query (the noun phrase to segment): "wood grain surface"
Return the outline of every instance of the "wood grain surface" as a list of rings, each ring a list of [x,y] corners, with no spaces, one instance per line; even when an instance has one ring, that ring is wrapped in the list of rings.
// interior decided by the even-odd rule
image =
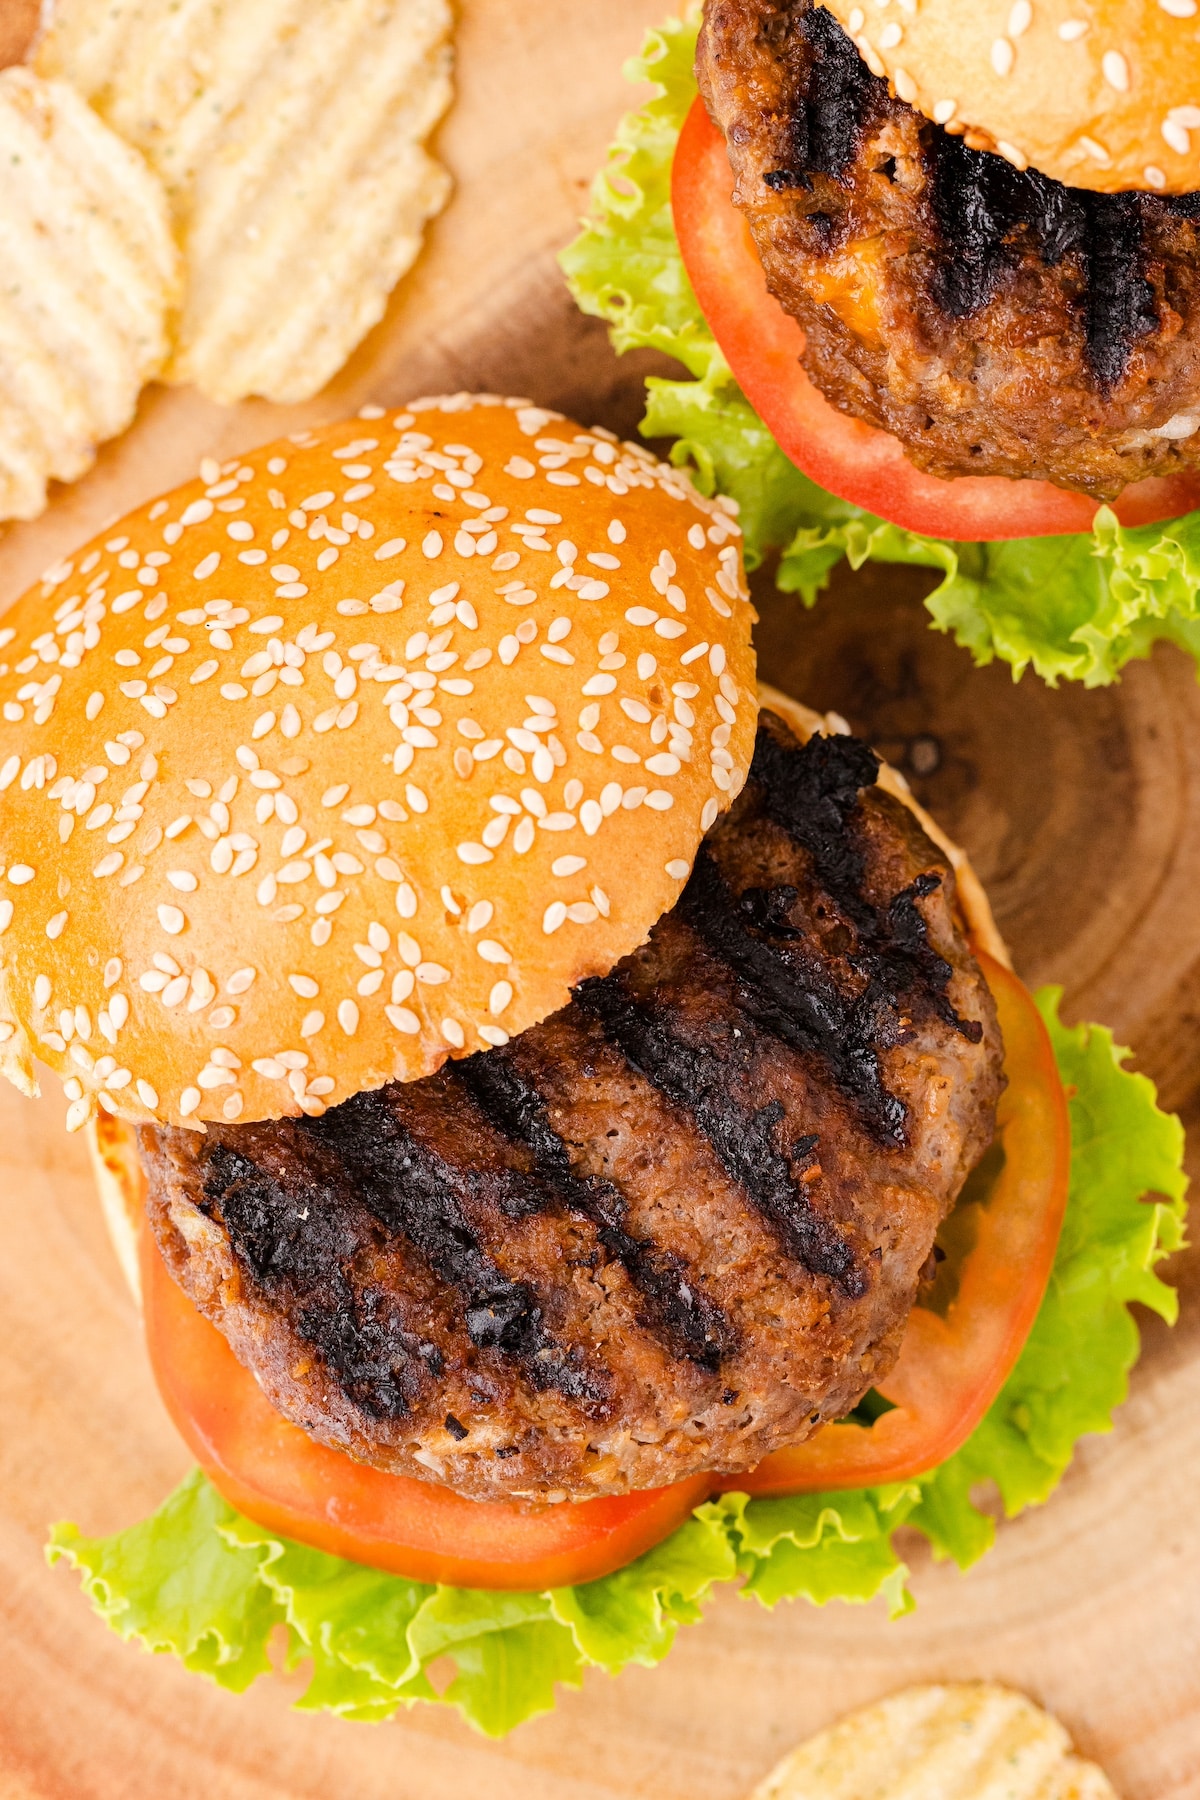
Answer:
[[[996,1550],[966,1579],[912,1549],[918,1613],[890,1624],[879,1606],[763,1609],[723,1593],[658,1670],[592,1677],[555,1712],[495,1746],[430,1708],[375,1728],[289,1712],[300,1678],[267,1681],[240,1699],[119,1643],[92,1616],[68,1572],[46,1570],[40,1551],[48,1520],[72,1515],[89,1531],[110,1531],[151,1511],[188,1466],[147,1374],[134,1313],[105,1240],[80,1143],[63,1136],[58,1096],[32,1104],[3,1089],[0,1117],[0,1800],[451,1800],[485,1792],[489,1800],[737,1800],[791,1743],[845,1711],[913,1680],[981,1676],[1015,1683],[1055,1710],[1128,1800],[1200,1800],[1200,1258],[1176,1259],[1185,1310],[1175,1333],[1146,1322],[1145,1353],[1114,1435],[1089,1441],[1053,1503],[1001,1528]],[[1200,693],[1191,664],[1163,649],[1106,693],[1013,684],[1006,669],[974,671],[964,653],[926,628],[916,572],[869,572],[838,584],[811,615],[764,587],[759,643],[764,675],[819,707],[836,707],[909,774],[920,796],[970,849],[1025,977],[1064,984],[1067,1015],[1107,1019],[1200,1136]],[[106,519],[190,473],[202,451],[222,455],[362,403],[462,385],[508,389],[624,430],[635,422],[646,358],[614,362],[599,331],[574,315],[553,266],[627,93],[618,69],[663,0],[463,0],[459,101],[440,138],[459,191],[389,315],[333,389],[305,409],[213,408],[186,391],[148,393],[137,426],[76,489],[57,492],[47,518],[0,540],[0,605]],[[0,46],[22,2],[0,0]]]

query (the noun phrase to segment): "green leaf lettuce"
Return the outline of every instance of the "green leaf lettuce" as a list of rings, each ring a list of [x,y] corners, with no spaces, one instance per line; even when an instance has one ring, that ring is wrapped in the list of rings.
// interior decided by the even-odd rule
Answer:
[[[678,359],[687,379],[649,379],[643,432],[651,438],[673,438],[672,461],[689,468],[704,493],[723,492],[738,501],[748,568],[757,567],[769,551],[780,552],[777,585],[812,604],[843,557],[855,568],[868,560],[926,566],[942,579],[926,602],[936,627],[953,635],[982,664],[1001,659],[1019,676],[1029,667],[1051,684],[1067,678],[1093,686],[1111,683],[1129,660],[1146,656],[1157,639],[1170,639],[1200,660],[1200,513],[1138,529],[1123,529],[1106,507],[1090,533],[987,544],[953,543],[902,530],[826,493],[790,464],[737,386],[695,299],[680,256],[670,206],[670,171],[679,130],[697,91],[693,70],[698,14],[694,11],[648,34],[641,53],[626,68],[630,79],[654,83],[654,97],[622,120],[606,166],[594,180],[591,219],[559,259],[580,308],[607,321],[615,348],[651,347]]]
[[[981,1484],[997,1489],[1009,1516],[1046,1499],[1063,1473],[1081,1434],[1108,1430],[1139,1347],[1132,1300],[1174,1319],[1176,1298],[1155,1267],[1183,1241],[1182,1127],[1157,1107],[1152,1083],[1122,1067],[1126,1055],[1100,1026],[1064,1027],[1057,1018],[1058,991],[1048,988],[1038,997],[1070,1099],[1073,1153],[1067,1215],[1049,1286],[1030,1338],[996,1402],[962,1450],[929,1475],[883,1488],[760,1500],[729,1493],[701,1507],[674,1535],[628,1567],[599,1581],[539,1594],[440,1588],[387,1575],[283,1539],[237,1513],[196,1470],[150,1519],[109,1538],[87,1539],[70,1523],[54,1527],[47,1555],[75,1566],[98,1613],[123,1637],[177,1657],[225,1687],[240,1692],[277,1660],[310,1663],[312,1679],[298,1705],[362,1721],[381,1720],[418,1701],[452,1705],[478,1730],[497,1736],[552,1706],[557,1685],[578,1686],[588,1666],[615,1674],[632,1663],[651,1667],[667,1654],[680,1625],[696,1623],[713,1584],[740,1579],[743,1593],[769,1607],[784,1599],[865,1602],[881,1595],[894,1616],[913,1606],[895,1536],[901,1525],[920,1529],[935,1551],[966,1567],[990,1546],[995,1525],[971,1500]]]

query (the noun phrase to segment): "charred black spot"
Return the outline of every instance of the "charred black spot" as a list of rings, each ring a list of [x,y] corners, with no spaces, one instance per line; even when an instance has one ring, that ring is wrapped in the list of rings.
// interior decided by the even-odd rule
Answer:
[[[866,870],[863,852],[848,825],[857,808],[861,792],[875,783],[881,762],[877,754],[859,739],[846,735],[815,735],[801,746],[789,734],[759,727],[749,779],[760,786],[764,811],[810,853],[817,879],[850,918],[866,923],[873,912],[861,893]]]
[[[627,1203],[618,1186],[605,1178],[575,1173],[567,1146],[553,1127],[538,1087],[521,1071],[516,1049],[484,1052],[456,1065],[455,1077],[466,1085],[491,1123],[532,1152],[537,1174],[545,1184],[547,1203],[558,1203],[592,1220],[606,1255],[621,1264],[643,1298],[642,1323],[676,1352],[712,1372],[735,1347],[735,1335],[719,1307],[707,1299],[687,1265],[651,1241],[636,1239],[625,1227]]]
[[[370,1286],[356,1288],[350,1277],[354,1257],[372,1243],[369,1222],[350,1213],[318,1181],[285,1188],[248,1155],[217,1141],[206,1156],[202,1209],[225,1227],[234,1257],[275,1304],[291,1303],[298,1333],[315,1349],[346,1394],[371,1417],[392,1419],[407,1414],[417,1397],[427,1368],[436,1377],[437,1352],[404,1328],[385,1294]]]
[[[778,1231],[788,1251],[810,1271],[831,1277],[852,1297],[867,1291],[852,1248],[835,1228],[816,1213],[802,1187],[794,1179],[790,1160],[781,1140],[784,1109],[778,1099],[755,1109],[738,1098],[738,1089],[744,1085],[749,1048],[744,1039],[727,1034],[721,1050],[680,1036],[678,1018],[667,1001],[640,1002],[633,998],[619,972],[608,976],[588,979],[575,990],[577,1003],[599,1022],[609,1040],[619,1048],[627,1060],[691,1118],[707,1138],[727,1174],[739,1184]]]
[[[928,941],[927,929],[915,903],[936,890],[942,878],[932,873],[919,876],[911,887],[894,896],[885,910],[877,908],[864,893],[865,860],[854,825],[861,791],[875,783],[880,759],[867,745],[848,735],[814,736],[801,746],[776,730],[768,714],[758,732],[750,778],[760,786],[764,811],[810,853],[817,878],[856,932],[856,942],[845,949],[846,959],[866,984],[853,1003],[854,1050],[860,1054],[894,1041],[891,1022],[900,1010],[930,1012],[972,1044],[981,1041],[981,1023],[960,1019],[946,993],[954,971]],[[827,1014],[830,1025],[844,1030],[844,1023]],[[826,1054],[845,1055],[833,1042]]]
[[[469,1435],[469,1430],[453,1413],[447,1413],[444,1422],[445,1428],[451,1437],[458,1442],[464,1441]]]
[[[1020,172],[1003,157],[969,148],[962,139],[935,127],[928,133],[933,209],[946,250],[939,269],[935,297],[951,317],[964,318],[986,306],[1032,232],[1046,261],[1054,266],[1083,243],[1087,215],[1077,193],[1072,193],[1034,171]]]
[[[814,7],[799,19],[799,31],[811,53],[805,90],[789,121],[795,171],[840,177],[855,159],[861,125],[877,85],[852,42],[825,7]]]

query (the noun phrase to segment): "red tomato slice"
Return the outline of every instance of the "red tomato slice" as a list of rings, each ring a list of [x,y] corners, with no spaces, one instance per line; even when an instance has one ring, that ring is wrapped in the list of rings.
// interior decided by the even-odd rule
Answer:
[[[976,952],[997,1004],[1005,1044],[1008,1084],[999,1106],[997,1135],[1004,1148],[1004,1166],[979,1213],[977,1238],[962,1263],[957,1294],[944,1316],[918,1305],[911,1314],[897,1363],[878,1391],[894,1406],[867,1428],[847,1422],[827,1425],[804,1444],[772,1454],[748,1476],[727,1479],[722,1487],[759,1495],[866,1486],[906,1479],[936,1467],[964,1443],[998,1395],[1032,1327],[1050,1275],[1066,1205],[1070,1162],[1070,1131],[1067,1104],[1047,1031],[1027,990],[1013,974],[983,952]]]
[[[733,180],[724,141],[698,97],[690,110],[677,146],[672,173],[672,207],[682,257],[701,308],[739,386],[788,457],[827,491],[914,532],[953,540],[986,541],[1088,531],[1098,503],[1043,481],[967,476],[946,480],[920,471],[907,459],[898,438],[834,408],[808,378],[798,360],[805,344],[803,331],[770,294],[747,222],[732,202]],[[1147,478],[1127,488],[1113,508],[1124,525],[1139,525],[1179,516],[1200,505],[1200,475]]]
[[[712,1479],[704,1476],[666,1488],[533,1510],[514,1505],[471,1501],[437,1484],[385,1474],[315,1442],[276,1411],[217,1329],[199,1313],[170,1275],[147,1228],[141,1234],[141,1269],[147,1340],[156,1380],[173,1421],[214,1486],[242,1513],[273,1531],[331,1554],[410,1578],[469,1587],[538,1591],[592,1580],[621,1568],[671,1534],[712,1491]]]

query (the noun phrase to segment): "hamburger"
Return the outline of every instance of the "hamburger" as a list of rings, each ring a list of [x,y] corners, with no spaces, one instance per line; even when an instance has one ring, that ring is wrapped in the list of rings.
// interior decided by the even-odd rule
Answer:
[[[780,585],[813,599],[841,555],[929,565],[944,575],[929,608],[978,658],[1099,684],[1161,636],[1193,649],[1200,470],[1197,280],[1200,170],[1192,96],[1200,58],[1195,19],[1181,6],[983,4],[966,10],[947,0],[887,9],[840,0],[713,0],[653,36],[642,71],[659,83],[659,96],[623,127],[612,170],[597,182],[595,219],[563,259],[578,301],[611,321],[620,348],[644,343],[678,356],[695,381],[652,380],[648,432],[674,436],[704,485],[738,497],[751,560],[780,551]]]
[[[275,1623],[316,1663],[312,1703],[365,1719],[436,1694],[423,1670],[451,1648],[460,1672],[446,1696],[489,1731],[537,1711],[587,1661],[655,1660],[714,1580],[742,1572],[760,1594],[902,1592],[891,1535],[907,1518],[966,1560],[986,1529],[966,1489],[1006,1470],[989,1439],[1019,1413],[1040,1445],[1047,1378],[1060,1429],[1047,1487],[1119,1390],[1129,1355],[1126,1297],[1171,1306],[1151,1267],[1178,1235],[1179,1134],[1098,1031],[1066,1032],[1017,982],[970,866],[865,743],[756,682],[735,514],[645,451],[520,401],[456,395],[303,433],[218,467],[137,511],[54,570],[9,615],[0,670],[0,1043],[8,1076],[32,1092],[38,1060],[64,1081],[68,1128],[89,1132],[114,1240],[138,1291],[159,1390],[200,1467],[152,1520],[104,1541],[56,1526],[50,1554],[71,1558],[114,1626],[237,1688],[264,1670]],[[1121,1190],[1072,1192],[1065,1074],[1085,1107],[1082,1149],[1120,1113],[1130,1152]],[[1069,1255],[1091,1273],[1062,1297],[1046,1288],[1070,1203]],[[1087,1376],[1072,1392],[1064,1324]]]

